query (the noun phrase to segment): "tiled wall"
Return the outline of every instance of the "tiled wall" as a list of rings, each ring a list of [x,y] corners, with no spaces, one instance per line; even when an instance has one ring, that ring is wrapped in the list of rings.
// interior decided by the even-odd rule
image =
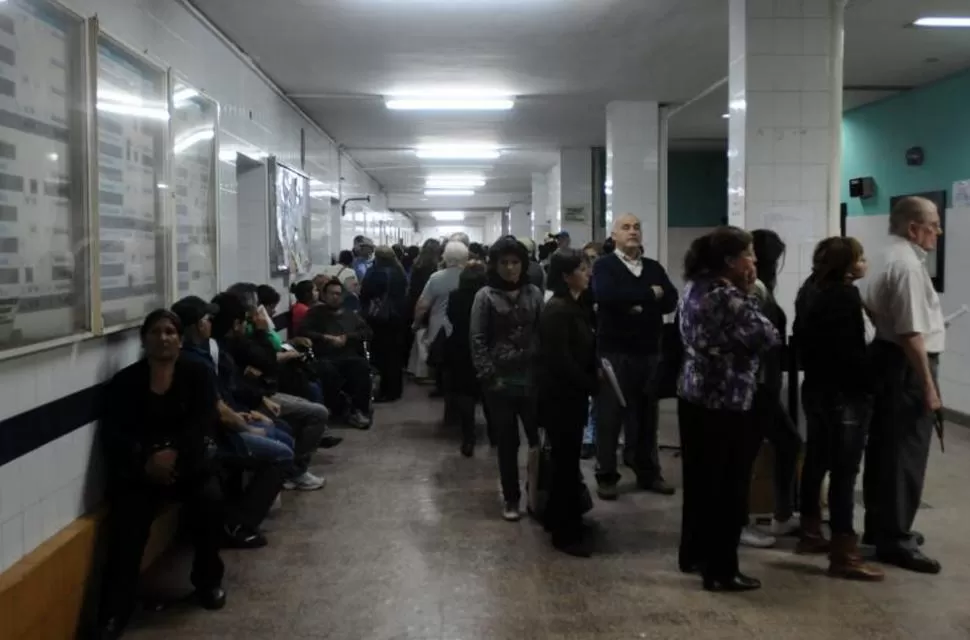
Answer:
[[[646,255],[656,259],[659,254],[658,230],[659,226],[658,188],[659,182],[659,115],[657,102],[628,102],[622,101],[608,104],[606,111],[607,158],[606,163],[606,229],[611,229],[614,218],[624,213],[634,213],[640,218],[644,235],[643,242]]]
[[[572,247],[579,248],[592,240],[593,235],[592,152],[591,148],[580,148],[578,149],[562,149],[560,155],[561,178],[560,182],[562,214],[568,208],[583,207],[587,219],[580,221],[561,219],[561,229],[569,233]]]
[[[550,229],[547,218],[549,193],[548,184],[548,172],[537,172],[532,174],[532,236],[537,242],[541,241]]]
[[[84,16],[98,15],[103,30],[121,41],[134,45],[153,59],[173,68],[189,82],[221,103],[220,151],[229,155],[244,148],[278,156],[282,162],[299,168],[301,129],[306,133],[307,171],[325,188],[350,194],[369,193],[375,197],[369,207],[375,212],[387,207],[378,185],[345,158],[341,159],[335,145],[294,110],[177,0],[63,0],[68,7]],[[98,497],[97,456],[92,454],[96,426],[91,423],[0,467],[0,571],[4,570],[86,510]],[[137,337],[130,332],[14,359],[0,360],[0,421],[100,383],[139,357]],[[232,164],[219,162],[220,248],[220,285],[225,286],[240,279],[243,265],[251,262],[252,256],[237,249],[253,239],[244,236],[268,225],[266,220],[238,221],[236,171]]]

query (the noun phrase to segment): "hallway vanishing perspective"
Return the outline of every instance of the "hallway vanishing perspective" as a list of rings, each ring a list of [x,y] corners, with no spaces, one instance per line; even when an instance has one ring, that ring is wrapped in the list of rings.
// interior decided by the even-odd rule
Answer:
[[[471,461],[458,455],[458,436],[439,427],[440,404],[427,400],[423,389],[411,388],[403,402],[380,408],[372,431],[350,431],[338,457],[318,452],[314,465],[330,479],[324,491],[302,494],[287,493],[285,511],[265,524],[271,545],[260,552],[227,551],[229,601],[225,610],[211,613],[191,608],[140,617],[129,636],[135,640],[163,639],[501,640],[752,639],[956,639],[970,637],[970,614],[965,603],[970,570],[963,487],[970,486],[970,469],[963,462],[970,453],[970,433],[959,427],[949,428],[945,455],[933,444],[924,505],[916,522],[944,567],[941,576],[921,575],[888,568],[885,583],[867,584],[828,579],[824,574],[826,559],[794,556],[790,538],[773,551],[743,550],[741,566],[765,582],[762,590],[741,595],[705,593],[698,578],[681,575],[675,567],[681,500],[642,493],[625,493],[613,505],[597,501],[592,515],[602,528],[596,557],[581,561],[553,551],[540,527],[528,519],[513,524],[501,521],[495,456],[481,445]],[[661,442],[676,443],[676,423],[671,406],[664,406]],[[679,487],[680,461],[666,453],[663,458],[668,479]],[[180,562],[166,568],[176,584],[185,585],[186,564]],[[586,462],[587,483],[592,481],[592,462]]]

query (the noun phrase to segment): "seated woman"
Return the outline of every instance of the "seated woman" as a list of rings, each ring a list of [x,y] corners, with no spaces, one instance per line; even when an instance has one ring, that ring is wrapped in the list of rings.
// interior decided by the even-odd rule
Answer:
[[[291,331],[295,334],[299,333],[299,328],[309,309],[318,302],[319,293],[316,286],[312,280],[304,280],[291,285],[290,290],[296,301],[291,308]]]
[[[219,553],[223,523],[222,506],[217,484],[206,460],[206,439],[217,419],[217,398],[206,366],[179,358],[183,328],[176,314],[161,308],[147,315],[140,332],[145,357],[116,374],[108,386],[102,428],[106,450],[107,483],[106,492],[110,510],[107,523],[108,555],[104,571],[99,616],[102,637],[115,638],[122,633],[135,606],[135,596],[142,557],[153,520],[166,502],[182,502],[184,519],[191,527],[195,552],[191,577],[199,604],[208,609],[221,609],[227,596],[221,586],[224,569]]]

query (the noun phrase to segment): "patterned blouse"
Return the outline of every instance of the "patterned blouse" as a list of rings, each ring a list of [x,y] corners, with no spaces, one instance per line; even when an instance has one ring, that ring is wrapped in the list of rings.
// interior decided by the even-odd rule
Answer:
[[[738,288],[718,280],[698,280],[687,283],[679,304],[679,327],[685,351],[683,365],[678,383],[678,395],[685,400],[713,409],[744,411],[750,409],[757,382],[761,354],[781,341],[773,324],[760,310],[760,306],[756,298],[746,295]]]

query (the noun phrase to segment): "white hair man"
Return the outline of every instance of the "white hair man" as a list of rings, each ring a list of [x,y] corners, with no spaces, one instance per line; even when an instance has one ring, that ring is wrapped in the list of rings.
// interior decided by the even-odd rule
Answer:
[[[596,442],[598,495],[604,500],[615,500],[618,495],[617,449],[620,429],[625,427],[624,461],[636,471],[638,486],[642,489],[669,496],[675,491],[664,480],[659,461],[657,440],[659,413],[656,385],[664,314],[673,312],[676,307],[678,295],[665,270],[658,262],[642,255],[641,223],[635,215],[627,213],[615,218],[612,234],[617,250],[595,261],[591,287],[597,310],[597,352],[610,363],[625,397],[626,407],[622,406],[614,392],[599,395]]]
[[[460,241],[449,241],[445,246],[442,258],[443,268],[431,275],[415,307],[413,330],[419,329],[428,313],[428,323],[429,359],[435,360],[439,350],[444,348],[444,341],[451,333],[452,327],[447,317],[447,306],[450,293],[458,288],[460,274],[468,261],[469,255],[468,247]],[[440,379],[436,377],[437,387],[432,395],[440,395],[441,391]],[[436,367],[436,373],[440,371],[441,367]]]
[[[907,197],[897,202],[890,214],[890,241],[873,271],[864,296],[876,328],[876,339],[872,346],[873,375],[878,376],[863,479],[866,512],[864,541],[876,545],[878,559],[916,572],[936,574],[940,571],[940,563],[919,551],[923,536],[911,530],[921,501],[926,466],[935,422],[942,406],[936,380],[939,357],[945,346],[945,323],[939,299],[925,263],[928,253],[934,251],[942,231],[940,216],[935,204],[925,198]]]
[[[448,242],[457,242],[463,244],[467,248],[470,244],[470,239],[467,233],[461,232],[456,232],[449,237]]]

